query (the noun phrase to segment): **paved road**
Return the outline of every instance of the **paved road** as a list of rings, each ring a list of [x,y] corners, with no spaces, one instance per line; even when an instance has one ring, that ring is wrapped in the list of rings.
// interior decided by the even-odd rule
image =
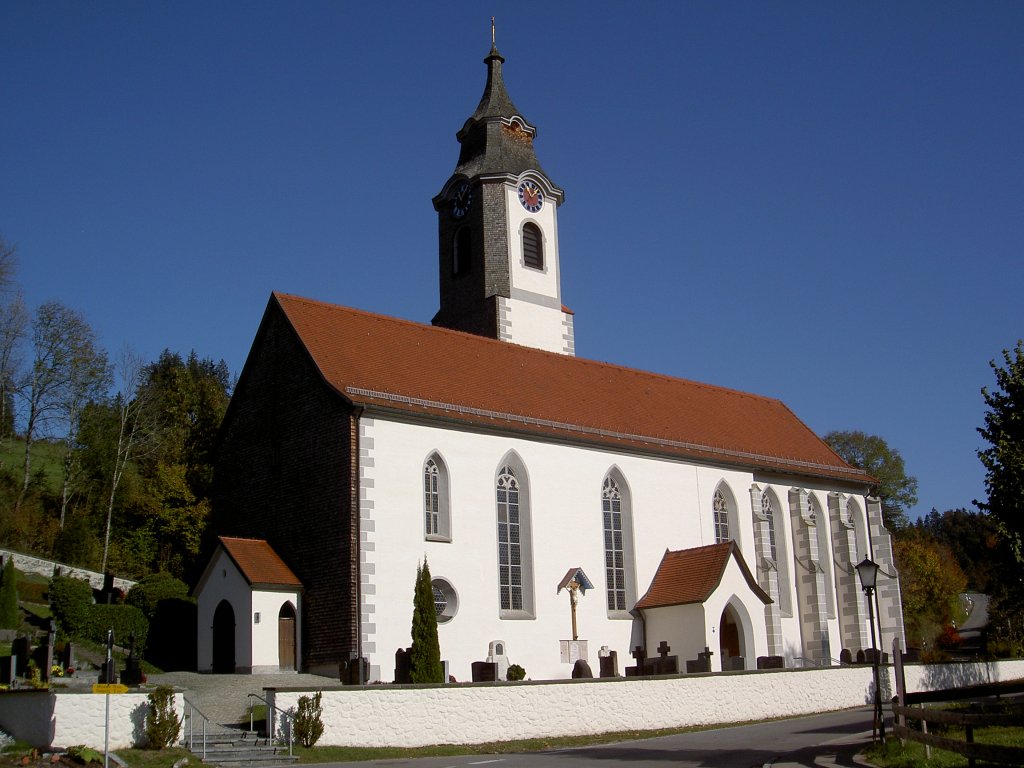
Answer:
[[[606,768],[670,765],[685,768],[795,768],[799,766],[861,768],[861,764],[854,762],[853,756],[870,742],[872,712],[869,707],[754,725],[722,728],[651,739],[537,753],[381,760],[377,761],[323,764],[322,768],[385,766],[407,766],[411,768],[469,768],[474,765],[492,768],[574,768],[597,765]]]

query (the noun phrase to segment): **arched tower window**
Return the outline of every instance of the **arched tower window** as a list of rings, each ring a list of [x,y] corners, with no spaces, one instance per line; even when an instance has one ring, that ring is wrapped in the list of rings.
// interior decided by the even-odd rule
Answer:
[[[447,467],[437,454],[432,454],[423,466],[424,513],[424,534],[426,539],[438,541],[451,541],[451,531]]]
[[[470,273],[472,261],[471,254],[472,249],[471,236],[471,230],[469,226],[462,226],[456,232],[454,237],[453,248],[452,275],[458,276]]]
[[[509,462],[502,465],[496,481],[496,493],[499,581],[499,604],[502,615],[513,617],[532,614],[532,558],[530,548],[530,521],[529,496],[521,481],[520,471]]]
[[[722,491],[719,489],[715,491],[713,499],[713,509],[715,536],[716,543],[721,543],[731,541],[730,531],[729,510],[728,502]]]
[[[524,223],[522,237],[523,257],[524,265],[536,269],[544,269],[543,237],[540,228],[531,222]]]

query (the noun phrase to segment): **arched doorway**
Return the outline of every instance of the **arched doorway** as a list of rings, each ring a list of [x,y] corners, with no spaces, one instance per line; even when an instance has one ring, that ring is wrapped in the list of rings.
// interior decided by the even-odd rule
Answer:
[[[290,602],[286,602],[280,609],[278,619],[278,634],[279,668],[283,670],[296,670],[296,617],[295,610]]]
[[[212,650],[212,672],[216,674],[231,674],[235,672],[235,618],[233,608],[227,600],[222,600],[218,605],[214,614],[212,630],[213,637]]]
[[[733,606],[727,605],[722,613],[719,630],[721,662],[723,670],[729,670],[744,669],[743,646],[742,626]]]

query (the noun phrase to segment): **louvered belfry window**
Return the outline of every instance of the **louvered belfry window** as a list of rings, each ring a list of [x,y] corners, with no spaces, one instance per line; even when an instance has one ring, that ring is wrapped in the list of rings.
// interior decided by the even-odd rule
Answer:
[[[523,246],[523,257],[525,266],[537,269],[544,269],[543,245],[542,234],[538,226],[529,222],[524,225],[522,238]]]

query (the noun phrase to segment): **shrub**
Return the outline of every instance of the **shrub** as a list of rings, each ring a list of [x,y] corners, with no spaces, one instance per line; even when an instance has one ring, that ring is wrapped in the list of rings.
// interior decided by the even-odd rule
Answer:
[[[523,667],[517,664],[511,664],[508,668],[506,676],[506,680],[511,681],[517,681],[525,679],[525,671]]]
[[[51,610],[58,627],[65,636],[81,636],[88,619],[89,610],[93,603],[92,588],[86,580],[58,576],[51,580],[49,592]]]
[[[99,752],[93,749],[83,745],[75,745],[67,748],[67,756],[76,762],[84,765],[88,765],[92,763],[103,763],[103,755]]]
[[[12,557],[8,557],[0,578],[0,628],[17,629],[20,624],[20,616],[18,606],[17,575]]]
[[[162,749],[174,743],[178,738],[180,730],[180,723],[176,715],[174,707],[174,690],[169,686],[160,686],[148,695],[148,707],[145,724],[145,730],[149,746],[155,749]]]
[[[308,748],[314,746],[321,736],[324,729],[322,718],[322,692],[318,691],[313,697],[301,696],[298,701],[298,710],[294,717],[294,730],[295,738],[303,747]]]
[[[90,606],[84,622],[76,636],[99,643],[106,643],[108,630],[113,629],[115,641],[119,646],[128,647],[132,634],[135,639],[135,649],[138,654],[145,648],[148,634],[149,623],[141,610],[131,605],[111,605],[100,604]]]
[[[181,580],[165,572],[161,572],[144,576],[128,593],[124,603],[137,607],[146,615],[147,619],[152,620],[157,611],[159,603],[163,600],[188,600],[188,586]]]

